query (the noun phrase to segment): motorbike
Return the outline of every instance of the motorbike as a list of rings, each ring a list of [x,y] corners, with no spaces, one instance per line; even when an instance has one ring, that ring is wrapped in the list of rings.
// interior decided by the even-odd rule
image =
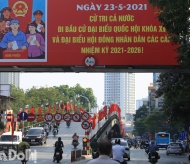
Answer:
[[[71,122],[66,122],[67,127],[70,127]]]
[[[77,140],[74,140],[72,143],[72,145],[74,146],[75,150],[78,145],[79,144]]]
[[[156,164],[158,162],[159,156],[157,153],[153,153],[149,154],[149,159],[150,157],[149,162],[152,164]]]
[[[92,153],[92,158],[94,159],[99,157],[99,155],[98,151],[93,150]]]
[[[60,147],[60,150],[55,150],[56,152],[55,151],[55,156],[53,160],[53,161],[57,161],[58,164],[62,158],[62,149]]]
[[[147,147],[145,147],[145,151],[148,155],[149,152],[149,148]]]
[[[57,134],[57,129],[53,129],[53,136],[55,137]]]

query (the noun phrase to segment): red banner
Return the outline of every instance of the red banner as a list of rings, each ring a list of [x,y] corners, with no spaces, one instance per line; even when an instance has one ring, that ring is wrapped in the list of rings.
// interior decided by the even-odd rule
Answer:
[[[142,69],[145,66],[174,66],[178,65],[176,57],[178,55],[175,50],[176,50],[177,46],[173,46],[168,39],[166,30],[160,23],[157,18],[157,10],[152,8],[147,0],[140,0],[136,1],[132,0],[124,1],[126,0],[97,0],[93,3],[86,0],[74,0],[70,1],[52,0],[41,1],[39,5],[37,13],[45,22],[41,21],[36,27],[33,23],[30,28],[35,27],[38,31],[35,37],[30,38],[33,32],[26,33],[28,46],[24,47],[28,50],[28,56],[16,49],[18,47],[15,45],[13,50],[19,53],[13,53],[10,51],[4,55],[0,61],[1,66],[49,66],[53,67],[70,66],[85,66],[91,62],[98,66],[141,66]],[[34,9],[32,0],[9,0],[9,6],[15,9],[11,16],[20,20],[20,29],[25,32],[26,26],[31,20],[33,15],[32,10]],[[0,45],[3,48],[7,48],[7,42],[3,41]],[[44,12],[40,11],[45,8]]]

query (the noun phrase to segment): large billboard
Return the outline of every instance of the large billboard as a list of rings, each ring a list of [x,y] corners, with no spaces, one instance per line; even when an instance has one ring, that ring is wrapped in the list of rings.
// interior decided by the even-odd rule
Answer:
[[[61,66],[85,66],[85,62],[88,57],[93,57],[96,66],[122,66],[126,65],[143,66],[173,66],[178,65],[176,58],[177,55],[175,51],[177,47],[171,44],[167,37],[167,33],[165,29],[160,23],[157,18],[157,10],[152,8],[149,4],[147,0],[99,0],[94,1],[84,0],[0,0],[1,19],[0,22],[0,65],[3,66]]]

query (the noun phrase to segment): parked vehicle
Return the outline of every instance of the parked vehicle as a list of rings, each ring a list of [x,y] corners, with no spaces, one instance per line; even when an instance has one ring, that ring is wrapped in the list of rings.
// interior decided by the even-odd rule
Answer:
[[[40,144],[42,145],[46,143],[46,139],[47,139],[46,133],[43,127],[32,127],[34,128],[30,128],[27,134],[22,139],[22,141],[28,142],[30,144]]]
[[[180,147],[180,143],[175,142],[171,142],[168,146],[166,151],[166,155],[173,154],[178,154],[182,155],[183,152],[181,151],[183,151],[181,145]]]
[[[21,144],[22,140],[22,132],[18,131],[14,131],[14,135],[12,138],[12,133],[10,132],[6,132],[1,135],[0,142],[0,149],[1,153],[3,151],[6,155],[10,155],[8,154],[10,149],[12,149],[16,151],[18,154],[18,146],[20,142]]]
[[[115,139],[120,139],[120,145],[124,147],[125,149],[125,154],[123,156],[124,160],[126,160],[130,161],[130,149],[127,141],[122,138],[113,138],[111,139],[112,145],[115,145]]]

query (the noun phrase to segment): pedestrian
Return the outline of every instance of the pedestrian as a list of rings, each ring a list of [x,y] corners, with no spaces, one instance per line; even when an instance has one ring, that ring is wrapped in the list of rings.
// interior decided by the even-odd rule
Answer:
[[[93,159],[86,164],[117,164],[119,163],[115,161],[110,158],[110,157],[112,153],[112,143],[107,139],[101,139],[98,143],[98,148],[97,148],[100,155],[98,158],[94,159]]]

